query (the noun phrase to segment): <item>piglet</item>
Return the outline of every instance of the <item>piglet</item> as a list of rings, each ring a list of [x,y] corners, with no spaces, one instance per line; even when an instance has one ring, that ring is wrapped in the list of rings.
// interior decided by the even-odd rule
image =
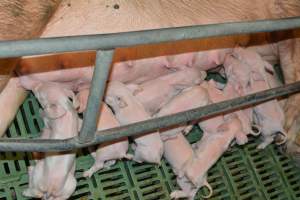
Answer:
[[[14,77],[9,79],[6,85],[0,94],[0,108],[1,112],[0,119],[0,137],[2,137],[5,133],[7,129],[14,119],[17,112],[19,108],[26,98],[28,93],[28,92],[21,87],[20,88],[19,78]]]
[[[207,89],[210,99],[212,103],[216,103],[227,100],[234,97],[235,96],[231,96],[227,93],[218,89],[216,84],[214,80],[211,80],[207,82],[204,82],[201,86]],[[246,116],[244,112],[240,110],[236,111],[235,113],[241,121],[243,126],[242,129],[241,134],[236,135],[236,140],[237,144],[241,145],[247,143],[248,141],[247,134],[253,133],[252,132],[251,127],[251,123],[250,119]],[[217,131],[218,127],[224,123],[224,117],[223,115],[218,115],[218,116],[204,120],[200,121],[199,124],[203,131],[209,134],[213,134]],[[225,90],[229,87],[227,83]],[[226,118],[228,116],[226,115],[225,115]],[[234,95],[236,94],[232,94],[230,95]]]
[[[86,109],[88,101],[89,94],[90,88],[85,88],[81,90],[76,94],[76,97],[79,103],[78,110],[77,108],[78,113],[83,113]]]
[[[175,96],[179,94],[183,89],[199,84],[204,80],[206,76],[206,72],[200,70],[196,68],[187,68],[187,69],[174,72],[143,83],[144,84],[137,85],[131,84],[127,86],[132,90],[134,95],[144,106],[147,111],[152,115],[158,111],[162,107]]]
[[[279,56],[278,47],[277,43],[271,43],[267,44],[254,46],[251,46],[245,49],[257,52],[263,59],[264,60],[274,65],[278,63]]]
[[[175,191],[170,195],[173,197],[184,197],[185,193],[186,197],[193,198],[196,193],[194,192],[205,185],[209,190],[209,194],[202,197],[206,198],[210,198],[213,194],[213,190],[207,181],[207,173],[208,171],[222,155],[228,148],[230,144],[234,138],[241,134],[242,126],[240,121],[236,115],[232,114],[227,116],[224,123],[220,126],[215,134],[204,133],[203,137],[193,146],[195,148],[194,157],[188,161],[188,162],[185,166],[184,172],[185,178],[179,179],[181,185],[184,185],[185,190],[179,191]],[[186,194],[186,190],[190,192],[190,194]]]
[[[274,137],[276,133],[280,133],[283,138],[281,142],[276,144],[283,144],[286,140],[287,136],[283,127],[284,123],[284,114],[277,100],[273,100],[258,105],[254,107],[254,119],[255,123],[261,127],[261,131],[263,136],[263,142],[256,148],[263,149],[272,142]],[[253,51],[240,48],[234,48],[233,56],[240,60],[242,62],[248,65],[251,70],[250,74],[248,76],[250,83],[245,89],[246,94],[253,93],[265,90],[270,89],[272,83],[269,79],[268,73],[275,74],[274,70],[271,65],[266,62],[261,58],[259,54]]]
[[[268,85],[269,88],[270,86],[270,84],[268,82],[268,78],[266,74],[267,72],[274,73],[274,70],[272,66],[271,65],[267,65],[266,63],[257,52],[254,51],[249,49],[245,49],[240,47],[237,47],[233,50],[232,55],[241,62],[249,66],[249,68],[251,71],[251,73],[255,73],[257,76],[261,76],[261,77]],[[250,76],[247,77],[250,78]]]
[[[161,56],[159,57],[149,58],[134,60],[127,61],[115,63],[112,68],[109,80],[114,81],[119,81],[125,83],[132,83],[139,84],[146,81],[150,80],[169,73],[177,69],[175,68],[171,68],[169,67],[169,63],[166,56]]]
[[[215,68],[219,65],[223,64],[224,62],[224,60],[227,54],[232,52],[232,49],[212,49],[214,50],[210,50],[197,52],[194,58],[193,67],[196,67],[202,70],[208,71],[207,70]]]
[[[169,138],[164,140],[164,154],[163,154],[166,159],[171,166],[174,172],[177,176],[182,177],[183,175],[183,170],[185,166],[189,159],[193,158],[193,150],[191,146],[187,140],[183,135],[183,134],[179,132],[175,137]]]
[[[217,87],[215,81],[211,79],[211,80],[207,82],[203,82],[200,86],[204,88],[207,92],[209,97],[210,103],[215,103],[227,100],[221,90],[219,90],[215,87]],[[201,120],[198,124],[204,132],[212,134],[216,131],[219,126],[224,123],[223,115],[218,115],[218,116],[210,118],[205,120]]]
[[[29,167],[29,188],[25,189],[22,195],[29,197],[34,197],[46,199],[68,199],[74,191],[76,187],[76,180],[74,176],[75,170],[75,158],[76,156],[75,152],[69,152],[65,153],[45,153],[43,158],[37,162],[36,166],[32,167]],[[46,127],[42,134],[42,138],[55,139],[65,139],[77,136],[79,127],[79,120],[74,105],[77,101],[73,92],[62,87],[61,85],[53,83],[43,83],[41,82],[36,84],[32,90],[39,101],[44,110],[41,115],[45,118]],[[69,100],[72,97],[73,103]]]
[[[129,89],[122,82],[112,81],[108,83],[107,90],[105,98],[105,102],[112,108],[118,121],[119,121],[121,125],[124,125],[150,119],[150,116],[145,109],[141,103],[134,97]],[[133,147],[135,151],[133,159],[138,162],[144,162],[155,163],[159,164],[163,153],[163,144],[161,140],[160,136],[158,132],[151,133],[135,137],[134,139],[135,143],[134,147]]]
[[[242,96],[246,94],[246,91],[250,84],[250,81],[251,67],[244,63],[239,60],[232,55],[228,54],[225,59],[224,64],[225,71],[227,78],[227,84],[231,85],[235,91],[234,93],[238,92],[237,93],[237,96]],[[229,92],[232,93],[232,91]]]
[[[104,167],[109,167],[114,164],[117,159],[128,158],[126,159],[131,159],[133,155],[127,154],[128,148],[128,139],[126,138],[122,138],[115,141],[103,143],[100,144],[97,149],[96,152],[93,152],[92,155],[94,157],[95,161],[94,165],[88,170],[83,173],[84,178],[85,177],[91,177],[93,173],[103,168]],[[97,128],[97,130],[103,130],[120,126],[119,122],[117,120],[108,106],[104,103],[103,102],[100,111],[100,117],[98,121]]]
[[[188,162],[194,157],[194,153],[192,148],[191,146],[183,135],[183,134],[179,132],[175,137],[167,138],[164,142],[164,156],[173,169],[173,171],[177,177],[176,179],[179,186],[181,190],[176,190],[171,193],[171,198],[179,199],[178,198],[194,197],[198,190],[194,188],[190,182],[184,175],[184,170]]]
[[[237,114],[238,118],[241,120],[243,127],[244,132],[248,135],[249,134],[253,135],[254,136],[258,136],[261,132],[261,131],[260,127],[253,123],[253,108],[251,107],[249,108],[247,108],[240,110],[235,111],[234,113]],[[225,95],[227,99],[235,98],[239,97],[239,95],[237,91],[235,90],[233,84],[232,86],[232,82],[229,81],[223,91],[224,91],[224,95]]]
[[[284,113],[277,100],[273,100],[264,103],[258,104],[258,105],[254,107],[254,119],[255,121],[261,128],[263,138],[263,142],[257,147],[259,149],[263,149],[269,144],[273,141],[274,137],[276,134],[280,133],[283,138],[281,142],[277,143],[279,145],[285,142],[287,138],[287,137],[286,133],[283,127],[284,123]],[[268,89],[268,85],[265,81],[261,79],[259,81],[258,79],[253,81],[251,85],[251,89],[250,93],[253,93]]]
[[[160,117],[185,111],[187,110],[196,108],[207,105],[209,102],[209,98],[206,90],[199,86],[194,86],[184,90],[178,95],[176,96],[169,102],[157,113],[152,117]],[[192,126],[190,124],[189,126],[185,125],[181,125],[181,126],[175,128],[173,127],[160,130],[161,136],[163,140],[172,137],[176,136],[179,132],[183,131],[183,133],[187,133],[191,130]]]

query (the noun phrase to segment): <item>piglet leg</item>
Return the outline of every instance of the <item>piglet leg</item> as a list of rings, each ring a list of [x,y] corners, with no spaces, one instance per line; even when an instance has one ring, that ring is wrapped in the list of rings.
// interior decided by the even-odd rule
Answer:
[[[176,190],[174,191],[170,194],[171,199],[175,199],[188,198],[189,196],[190,195],[185,192],[181,190]]]
[[[104,162],[99,160],[97,160],[93,166],[89,169],[83,173],[83,177],[90,177],[96,172],[99,170],[104,168]]]
[[[28,167],[29,182],[29,186],[28,188],[24,190],[22,194],[27,197],[41,198],[43,195],[43,194],[39,189],[37,184],[35,184],[40,182],[40,179],[44,178],[43,177],[43,172],[42,168],[44,160],[37,162],[36,166],[33,167],[33,166]]]
[[[273,139],[273,137],[271,136],[269,137],[264,137],[262,144],[261,142],[257,147],[257,149],[263,149],[268,145],[272,143]]]
[[[59,199],[64,200],[69,199],[69,198],[75,190],[76,188],[76,180],[74,176],[72,175],[74,174],[69,174],[69,176],[67,178],[66,182],[62,191],[65,192],[58,198],[54,198],[57,200]]]
[[[184,176],[182,177],[177,177],[176,182],[177,180],[177,183],[181,189],[182,190],[177,190],[173,191],[170,195],[171,199],[177,199],[186,198],[190,200],[193,200],[198,190],[198,188],[194,187],[194,185]]]

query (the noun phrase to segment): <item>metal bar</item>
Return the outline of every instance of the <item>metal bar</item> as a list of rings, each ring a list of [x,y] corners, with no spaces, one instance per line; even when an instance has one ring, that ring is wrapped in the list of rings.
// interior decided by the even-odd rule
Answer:
[[[147,132],[155,131],[161,128],[176,125],[195,120],[198,120],[240,108],[256,104],[282,96],[289,95],[300,91],[300,81],[276,88],[263,91],[253,94],[218,103],[213,104],[195,109],[186,111],[179,113],[136,123],[124,126],[106,130],[98,131],[95,140],[87,143],[78,143],[76,138],[61,140],[37,139],[19,139],[15,138],[9,139],[0,139],[0,151],[38,151],[42,152],[55,151],[66,151],[89,146],[112,140],[119,138],[143,134]]]
[[[30,40],[8,41],[0,42],[0,58],[42,54],[64,52],[91,50],[106,49],[114,49],[118,47],[123,47],[144,44],[156,43],[208,37],[237,34],[263,32],[269,32],[279,30],[291,29],[300,27],[300,17],[296,17],[294,18],[290,18],[271,20],[263,20],[247,22],[241,22],[227,23],[203,25],[182,27],[151,30],[118,33],[94,35],[51,38],[46,38]]]
[[[86,112],[84,114],[83,124],[79,136],[79,142],[82,143],[89,142],[93,140],[95,136],[95,131],[96,133],[98,119],[100,115],[99,111],[103,97],[105,89],[106,84],[108,77],[113,57],[114,50],[108,50],[104,51],[98,50],[96,56],[96,62],[93,74],[91,86],[88,101]]]

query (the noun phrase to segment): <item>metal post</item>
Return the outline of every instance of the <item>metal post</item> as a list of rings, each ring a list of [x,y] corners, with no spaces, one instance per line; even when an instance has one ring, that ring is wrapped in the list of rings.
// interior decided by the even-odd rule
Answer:
[[[94,139],[97,126],[98,119],[100,115],[99,111],[103,97],[110,69],[110,64],[111,66],[114,50],[103,50],[105,51],[98,50],[96,55],[96,59],[95,68],[93,74],[91,85],[86,112],[84,114],[83,124],[79,136],[79,143],[84,143],[92,141]]]

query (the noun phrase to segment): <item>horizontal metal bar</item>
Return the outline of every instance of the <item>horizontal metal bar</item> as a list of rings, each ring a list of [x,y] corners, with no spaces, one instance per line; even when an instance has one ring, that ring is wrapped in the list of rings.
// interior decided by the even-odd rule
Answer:
[[[98,119],[100,115],[100,112],[98,112],[100,108],[104,93],[109,72],[113,57],[114,50],[106,50],[102,51],[98,50],[96,56],[96,61],[95,68],[93,73],[92,82],[90,90],[86,112],[84,114],[83,124],[79,136],[79,142],[82,143],[88,142],[93,140],[95,136],[95,131],[96,133]]]
[[[161,128],[177,125],[191,121],[198,120],[219,114],[266,101],[283,96],[295,93],[300,91],[300,80],[298,82],[276,88],[263,91],[253,94],[217,103],[191,110],[167,116],[157,118],[128,125],[101,131],[97,131],[95,140],[83,144],[78,142],[78,138],[74,138],[62,140],[36,139],[18,139],[16,138],[0,139],[0,151],[38,151],[42,152],[55,151],[66,151],[84,147],[114,140],[118,138],[143,134],[147,132],[155,131]]]
[[[144,44],[156,43],[208,37],[215,36],[222,36],[227,35],[248,33],[265,32],[269,32],[279,30],[291,29],[300,27],[300,17],[296,17],[294,18],[290,18],[271,20],[263,20],[247,22],[241,22],[227,23],[203,25],[161,29],[129,32],[107,34],[80,36],[50,38],[45,38],[30,40],[8,41],[0,42],[0,58],[42,54],[64,52],[91,50],[106,49],[114,49],[118,47],[123,47]]]

